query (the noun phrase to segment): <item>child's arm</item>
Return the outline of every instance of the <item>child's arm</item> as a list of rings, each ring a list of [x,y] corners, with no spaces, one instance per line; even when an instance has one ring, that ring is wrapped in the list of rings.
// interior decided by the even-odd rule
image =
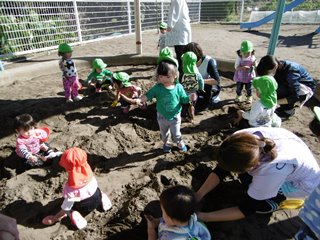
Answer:
[[[154,216],[148,215],[144,215],[147,221],[147,226],[148,240],[157,240],[157,234],[156,229],[158,226],[160,222],[160,220],[153,217]]]
[[[146,96],[147,95],[144,95],[139,98],[134,100],[135,102],[132,104],[138,105],[142,105],[142,103],[146,103],[148,100]]]
[[[197,76],[198,84],[198,90],[203,91],[204,89],[204,80],[200,73],[199,73],[195,76]]]
[[[211,212],[198,212],[197,215],[199,219],[205,222],[215,222],[232,221],[241,219],[245,218],[245,216],[238,207],[230,207],[228,208],[227,208]]]

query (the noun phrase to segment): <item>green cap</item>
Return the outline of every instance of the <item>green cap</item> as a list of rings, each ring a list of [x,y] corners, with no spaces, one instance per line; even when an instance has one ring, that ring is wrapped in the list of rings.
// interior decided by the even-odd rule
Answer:
[[[159,24],[159,28],[162,29],[167,29],[167,23],[163,22],[162,22]]]
[[[164,60],[169,61],[176,65],[178,68],[178,64],[179,65],[177,60],[173,57],[173,51],[168,47],[163,48],[161,51],[160,50],[158,61],[157,59],[157,64],[158,64],[162,61]]]
[[[194,74],[199,73],[199,71],[196,65],[197,59],[197,57],[194,52],[189,51],[189,52],[184,53],[181,58],[182,58],[183,64],[183,73],[186,74]]]
[[[93,63],[93,67],[95,70],[98,69],[103,69],[107,67],[107,64],[104,63],[102,59],[98,58],[96,59],[94,59]]]
[[[115,72],[117,73],[113,73],[113,75],[112,75],[114,79],[119,81],[122,82],[122,83],[124,87],[128,87],[132,85],[129,81],[130,77],[127,73],[123,72]]]
[[[58,52],[63,53],[71,53],[73,51],[71,47],[66,43],[63,43],[59,45],[58,48]]]
[[[242,42],[241,45],[240,51],[244,53],[252,52],[253,50],[253,45],[251,41],[246,40]]]
[[[262,104],[264,106],[267,108],[271,108],[277,105],[277,93],[276,91],[278,87],[278,85],[276,81],[272,76],[266,75],[265,76],[257,77],[253,79],[253,86],[259,93],[259,97]]]

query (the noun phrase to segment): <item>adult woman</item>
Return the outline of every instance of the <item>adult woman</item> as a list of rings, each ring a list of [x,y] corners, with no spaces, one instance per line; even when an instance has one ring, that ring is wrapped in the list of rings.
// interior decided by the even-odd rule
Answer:
[[[181,58],[183,51],[185,45],[191,42],[191,29],[188,6],[186,0],[171,0],[168,16],[167,29],[166,46],[174,46],[176,54],[176,57],[178,61],[179,65],[178,69],[181,77],[182,75],[182,63]]]
[[[245,129],[237,132],[232,135],[223,142],[219,149],[217,159],[218,165],[208,177],[197,193],[197,199],[199,200],[210,191],[215,188],[230,171],[240,173],[239,177],[242,183],[248,187],[247,193],[237,206],[206,213],[202,212],[198,213],[199,218],[204,221],[228,221],[241,219],[257,212],[264,213],[268,213],[277,210],[281,202],[288,198],[303,198],[311,193],[320,181],[320,171],[316,160],[307,146],[302,140],[288,130],[280,128],[268,128],[260,127]]]
[[[278,66],[275,76],[274,76],[278,84],[277,95],[278,100],[278,104],[281,106],[276,110],[278,115],[281,117],[288,117],[293,116],[295,112],[294,107],[297,102],[301,102],[302,106],[312,95],[315,90],[316,86],[316,82],[310,75],[306,70],[306,69],[297,63],[290,61],[281,61],[277,60]]]
[[[216,60],[209,56],[203,54],[203,50],[199,44],[194,42],[192,42],[186,45],[183,52],[191,51],[195,53],[197,57],[197,67],[205,82],[203,98],[199,98],[197,104],[197,109],[202,109],[208,107],[210,102],[219,102],[220,84],[220,78],[219,74]]]

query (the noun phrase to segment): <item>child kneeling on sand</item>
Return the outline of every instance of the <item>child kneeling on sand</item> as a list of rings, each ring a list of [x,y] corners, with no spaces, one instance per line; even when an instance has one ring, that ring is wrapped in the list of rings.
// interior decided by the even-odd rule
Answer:
[[[162,212],[162,219],[156,219],[149,215],[145,215],[147,222],[148,240],[183,239],[193,239],[210,240],[211,236],[208,230],[205,225],[199,222],[195,213],[196,205],[196,199],[193,191],[186,187],[178,185],[164,190],[160,196],[160,204]],[[158,233],[154,229],[158,227]]]
[[[93,60],[92,67],[93,67],[91,72],[87,78],[86,83],[88,86],[96,92],[99,93],[102,91],[102,86],[107,85],[109,89],[112,89],[112,82],[111,78],[112,76],[112,72],[107,69],[106,70],[107,64],[104,63],[102,59],[98,58]]]
[[[33,167],[36,166],[40,166],[44,164],[48,160],[62,155],[62,152],[58,151],[54,151],[46,142],[49,137],[50,131],[48,128],[36,128],[36,123],[31,115],[27,114],[23,114],[16,117],[14,123],[14,127],[18,134],[16,141],[16,151],[17,155],[25,160],[25,163]]]
[[[56,214],[47,216],[41,222],[46,225],[52,225],[57,222],[66,217],[69,216],[72,222],[78,229],[82,229],[87,225],[87,221],[83,217],[101,205],[104,211],[106,211],[110,209],[112,205],[106,194],[99,189],[97,181],[94,176],[90,166],[87,161],[87,156],[86,152],[79,148],[73,147],[64,152],[59,163],[68,173],[68,180],[63,189],[63,194],[64,200],[61,206],[61,210]]]
[[[116,107],[116,106],[120,100],[122,112],[126,114],[129,112],[131,104],[135,104],[137,100],[134,100],[138,98],[142,95],[142,91],[140,87],[134,85],[129,81],[130,77],[127,73],[123,72],[116,72],[118,73],[113,73],[112,77],[113,83],[114,81],[114,86],[117,92],[116,94],[116,98],[113,102],[111,106],[112,107]],[[140,107],[146,108],[146,104]]]
[[[267,56],[262,57],[257,67],[257,74],[260,76],[253,79],[253,86],[256,90],[257,96],[260,99],[253,101],[250,111],[245,112],[242,110],[238,110],[237,114],[239,114],[235,120],[235,124],[239,124],[242,118],[248,120],[249,125],[253,127],[257,127],[261,126],[268,127],[281,127],[281,119],[275,112],[277,104],[277,94],[276,92],[278,85],[276,81],[273,76],[277,68],[277,63],[275,57],[270,55],[265,55]]]

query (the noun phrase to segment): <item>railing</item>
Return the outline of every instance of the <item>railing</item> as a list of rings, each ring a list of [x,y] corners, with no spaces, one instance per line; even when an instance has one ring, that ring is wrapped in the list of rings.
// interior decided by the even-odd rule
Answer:
[[[134,0],[20,0],[0,0],[0,58],[12,54],[17,55],[53,49],[57,48],[57,45],[64,41],[74,44],[82,42],[95,41],[119,35],[135,33],[134,8]],[[189,14],[192,23],[207,22],[225,22],[238,23],[242,21],[248,21],[251,11],[256,10],[266,5],[269,1],[229,0],[187,0],[189,8]],[[141,19],[142,31],[144,31],[157,28],[158,24],[162,21],[166,22],[168,17],[168,10],[171,0],[141,0]],[[273,5],[268,10],[275,10]]]

